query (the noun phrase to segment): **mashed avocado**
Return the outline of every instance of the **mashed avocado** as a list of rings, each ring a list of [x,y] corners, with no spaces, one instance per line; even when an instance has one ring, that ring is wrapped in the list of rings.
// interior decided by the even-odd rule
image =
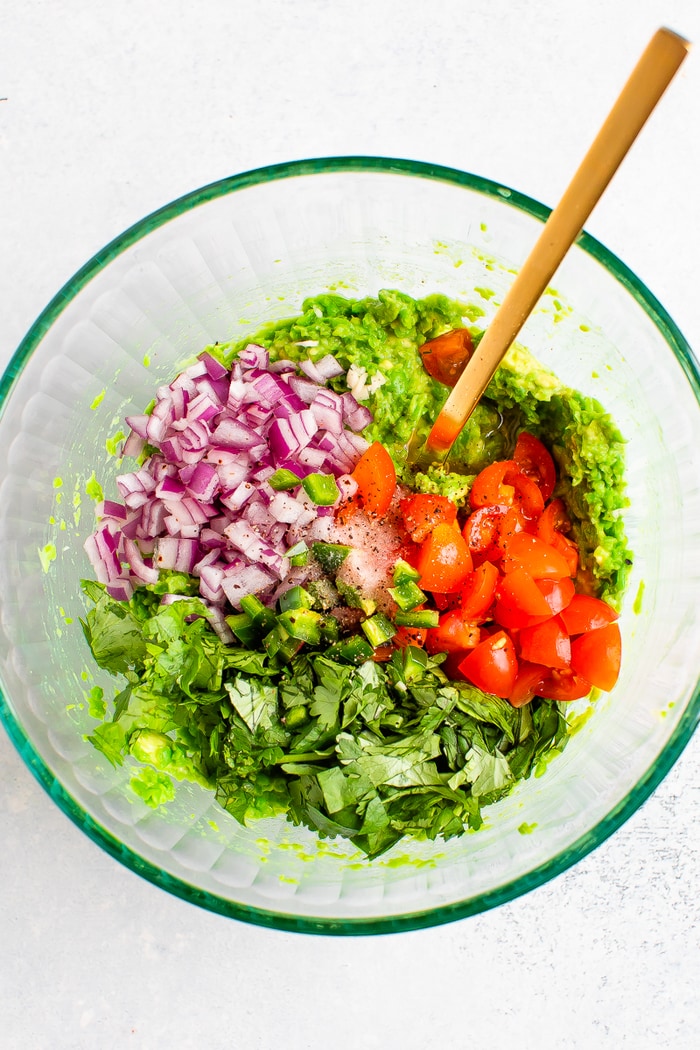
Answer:
[[[354,300],[327,293],[304,301],[301,315],[266,326],[245,343],[216,348],[220,352],[237,351],[251,340],[268,348],[273,358],[317,360],[331,352],[348,372],[347,381],[357,398],[370,408],[374,419],[364,434],[369,440],[379,440],[390,450],[402,479],[416,490],[444,493],[460,505],[467,499],[474,476],[492,461],[510,457],[519,430],[529,429],[548,445],[560,469],[557,493],[566,502],[580,549],[586,589],[617,605],[631,565],[620,511],[625,507],[623,438],[599,402],[565,386],[521,345],[513,345],[453,448],[447,467],[433,466],[423,472],[413,472],[406,463],[408,441],[414,436],[423,441],[450,390],[425,372],[418,350],[425,342],[454,327],[468,327],[476,343],[483,333],[472,323],[479,310],[437,294],[416,301],[400,291],[381,290],[377,297]],[[344,390],[346,377],[334,382]]]

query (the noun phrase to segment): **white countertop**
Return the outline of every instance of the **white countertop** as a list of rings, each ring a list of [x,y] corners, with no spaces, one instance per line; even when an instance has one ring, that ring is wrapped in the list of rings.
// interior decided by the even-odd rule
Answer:
[[[0,19],[0,367],[5,363],[40,310],[77,268],[110,239],[148,212],[198,185],[260,165],[300,157],[356,153],[417,158],[462,168],[503,182],[554,205],[652,31],[665,23],[698,43],[587,226],[634,270],[665,305],[697,352],[700,348],[700,193],[700,7],[696,0],[596,0],[568,4],[530,0],[246,0],[126,0],[110,5],[81,0],[4,3]],[[209,914],[168,895],[120,866],[78,831],[46,795],[0,731],[0,1044],[10,1050],[211,1048],[369,1050],[476,1047],[682,1049],[700,1044],[700,739],[697,734],[658,791],[627,824],[579,865],[527,896],[491,912],[434,930],[376,938],[336,939],[277,933]]]

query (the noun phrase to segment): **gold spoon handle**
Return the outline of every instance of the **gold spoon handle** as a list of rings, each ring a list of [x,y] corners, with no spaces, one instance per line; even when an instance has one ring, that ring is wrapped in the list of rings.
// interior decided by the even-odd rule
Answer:
[[[688,52],[690,43],[669,29],[661,28],[654,34],[559,203],[551,213],[536,244],[525,262],[433,425],[426,444],[432,451],[445,452],[451,447],[482,395],[500,362],[543,293],[569,248],[579,234],[589,215]]]

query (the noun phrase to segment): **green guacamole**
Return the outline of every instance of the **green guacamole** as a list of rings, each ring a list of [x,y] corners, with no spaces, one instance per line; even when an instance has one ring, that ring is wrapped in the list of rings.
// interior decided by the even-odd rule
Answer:
[[[559,480],[556,494],[564,499],[570,514],[583,568],[580,585],[615,605],[619,603],[631,565],[621,512],[625,505],[623,440],[614,423],[599,402],[563,385],[554,374],[543,368],[527,349],[517,344],[512,347],[455,444],[446,467],[434,466],[426,472],[412,472],[406,464],[407,446],[413,434],[423,441],[450,390],[426,374],[418,350],[425,342],[454,327],[468,327],[476,343],[483,332],[468,322],[474,312],[468,305],[436,294],[417,301],[396,290],[381,290],[377,297],[354,300],[327,293],[304,301],[301,315],[266,326],[243,343],[209,348],[229,358],[250,341],[266,346],[273,358],[318,360],[330,352],[360,380],[360,399],[373,413],[373,422],[364,432],[367,439],[381,441],[390,451],[403,480],[415,490],[445,494],[461,506],[467,498],[474,476],[492,461],[510,457],[518,431],[527,429],[538,436],[550,449],[558,465]],[[346,378],[334,381],[340,391],[346,388]]]

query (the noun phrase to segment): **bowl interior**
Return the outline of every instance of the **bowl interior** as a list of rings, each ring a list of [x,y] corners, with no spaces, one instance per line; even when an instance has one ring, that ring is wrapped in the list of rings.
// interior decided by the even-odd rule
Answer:
[[[0,603],[3,718],[24,759],[70,816],[92,837],[138,872],[194,902],[254,922],[307,931],[368,932],[426,925],[478,911],[524,892],[566,867],[600,842],[642,802],[679,754],[698,718],[697,676],[700,636],[696,599],[700,560],[700,469],[692,457],[700,442],[697,373],[687,346],[658,303],[622,264],[586,235],[571,251],[520,339],[566,383],[598,398],[613,415],[627,442],[630,507],[625,519],[635,561],[622,618],[624,666],[617,688],[594,704],[569,705],[578,728],[561,757],[488,812],[484,829],[447,843],[405,843],[370,864],[353,847],[271,819],[244,829],[216,806],[211,795],[193,785],[179,784],[174,802],[152,811],[128,788],[134,767],[113,768],[88,742],[90,689],[100,684],[111,697],[115,681],[93,666],[77,620],[84,613],[78,581],[91,572],[81,544],[93,525],[90,479],[94,472],[107,493],[118,466],[107,450],[129,412],[141,412],[157,388],[206,345],[251,333],[263,322],[298,313],[304,297],[326,290],[359,297],[392,286],[417,297],[438,291],[483,307],[485,325],[542,227],[543,207],[475,176],[405,162],[353,159],[292,164],[224,181],[189,196],[140,223],[97,256],[62,291],[32,328],[3,381],[0,451]]]

